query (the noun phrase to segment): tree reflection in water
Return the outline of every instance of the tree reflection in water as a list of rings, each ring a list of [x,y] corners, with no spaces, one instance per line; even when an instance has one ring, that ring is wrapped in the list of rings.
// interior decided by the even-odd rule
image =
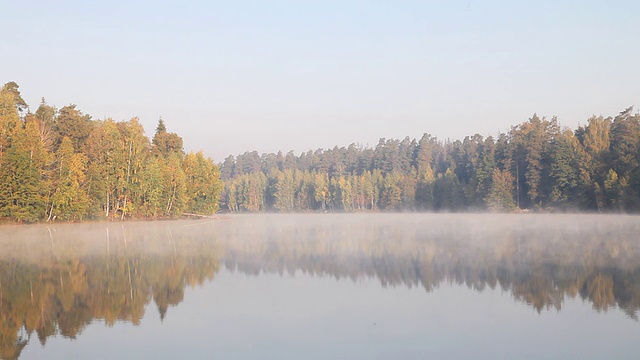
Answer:
[[[149,301],[155,301],[161,320],[167,315],[168,308],[181,302],[187,285],[193,287],[213,279],[221,264],[230,270],[248,274],[297,272],[348,279],[377,278],[384,287],[421,286],[431,293],[442,283],[461,284],[478,291],[498,287],[511,293],[515,300],[529,304],[539,312],[549,308],[561,310],[565,297],[578,297],[591,302],[596,311],[618,307],[636,321],[640,300],[640,245],[636,239],[640,224],[637,217],[589,215],[470,215],[425,214],[313,215],[262,215],[234,216],[218,221],[179,221],[147,223],[4,226],[0,230],[0,354],[1,359],[16,359],[33,335],[44,345],[53,334],[75,339],[89,323],[99,320],[111,327],[117,320],[139,325]]]

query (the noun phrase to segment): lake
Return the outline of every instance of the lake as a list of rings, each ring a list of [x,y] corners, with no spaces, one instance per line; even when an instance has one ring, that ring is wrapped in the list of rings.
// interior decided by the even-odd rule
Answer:
[[[228,215],[219,219],[140,222],[0,226],[0,359],[134,358],[139,359],[470,359],[637,359],[640,353],[640,235],[640,217],[619,215],[507,214],[277,214],[269,215]]]

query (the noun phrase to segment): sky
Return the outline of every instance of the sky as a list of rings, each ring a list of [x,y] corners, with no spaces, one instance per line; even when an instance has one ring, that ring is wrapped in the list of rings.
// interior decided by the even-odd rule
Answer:
[[[549,117],[557,116],[561,125],[574,129],[593,115],[613,116],[631,105],[640,105],[640,1],[473,1],[289,0],[255,1],[8,1],[0,0],[0,17],[5,31],[0,46],[0,82],[16,81],[24,98],[34,112],[43,97],[58,108],[72,103],[94,119],[127,120],[137,115],[151,137],[161,116],[169,129],[183,137],[186,151],[202,151],[219,163],[227,156],[255,150],[261,153],[293,150],[297,154],[303,151],[350,145],[375,146],[380,138],[420,138],[425,132],[444,140],[457,140],[476,133],[496,136],[536,114]]]

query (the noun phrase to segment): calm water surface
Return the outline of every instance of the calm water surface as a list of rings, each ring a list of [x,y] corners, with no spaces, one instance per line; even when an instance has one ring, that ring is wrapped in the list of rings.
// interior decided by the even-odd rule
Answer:
[[[0,359],[132,358],[305,359],[469,359],[637,359],[640,355],[640,235],[640,217],[597,215],[312,214],[229,216],[219,220],[19,226],[0,226]]]

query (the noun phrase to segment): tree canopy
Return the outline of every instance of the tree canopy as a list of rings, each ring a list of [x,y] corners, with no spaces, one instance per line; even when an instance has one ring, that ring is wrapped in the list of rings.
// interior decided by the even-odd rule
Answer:
[[[441,141],[426,132],[419,140],[407,138],[401,140],[382,138],[373,149],[356,145],[304,152],[297,156],[292,152],[259,155],[254,151],[228,157],[220,165],[221,176],[225,183],[221,206],[231,211],[358,211],[362,210],[411,211],[453,211],[476,210],[507,211],[526,209],[549,211],[623,211],[636,212],[640,210],[640,115],[629,107],[613,118],[593,117],[573,131],[561,126],[555,117],[550,119],[533,114],[532,118],[495,137],[476,134],[457,141]]]
[[[0,208],[0,219],[21,222],[94,219],[173,218],[188,213],[210,216],[220,208],[233,212],[278,211],[513,211],[528,209],[547,211],[565,211],[636,212],[640,210],[640,115],[630,107],[612,117],[593,117],[575,130],[562,127],[554,116],[550,119],[534,114],[529,119],[494,137],[475,134],[456,141],[442,141],[426,132],[420,139],[382,139],[372,148],[357,145],[311,150],[296,155],[293,151],[261,154],[252,150],[236,156],[230,155],[218,166],[202,153],[185,153],[183,140],[178,134],[168,131],[164,120],[160,117],[153,138],[147,138],[138,117],[123,122],[110,119],[95,120],[72,103],[57,110],[43,99],[33,114],[22,97],[15,82],[9,82],[0,89]]]
[[[161,119],[152,142],[148,139],[137,117],[126,121],[116,121],[112,119],[94,120],[73,104],[58,109],[47,104],[44,98],[34,114],[27,110],[28,106],[21,97],[16,83],[10,81],[0,90],[0,184],[0,219],[21,222],[52,221],[61,220],[72,221],[85,219],[170,218],[181,216],[185,212],[203,215],[211,215],[216,212],[221,185],[218,166],[202,153],[184,153],[182,138],[176,134],[167,132],[165,123]]]

